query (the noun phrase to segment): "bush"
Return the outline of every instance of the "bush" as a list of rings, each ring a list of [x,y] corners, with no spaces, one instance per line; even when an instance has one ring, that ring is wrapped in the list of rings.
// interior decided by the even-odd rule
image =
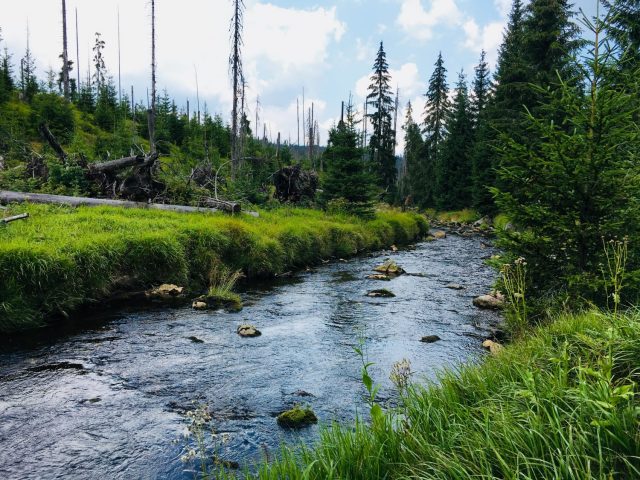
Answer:
[[[38,131],[39,125],[43,123],[47,125],[52,133],[61,144],[66,144],[70,142],[73,136],[75,127],[75,121],[72,106],[68,101],[56,94],[50,93],[42,93],[35,96],[32,105],[32,113],[31,124],[34,131]]]

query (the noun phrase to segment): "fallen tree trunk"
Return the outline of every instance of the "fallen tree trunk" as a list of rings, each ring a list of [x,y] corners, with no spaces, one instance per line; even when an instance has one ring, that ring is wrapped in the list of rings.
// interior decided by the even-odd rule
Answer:
[[[187,213],[196,212],[207,212],[211,213],[219,211],[218,209],[187,206],[171,205],[117,200],[76,197],[42,194],[16,192],[0,190],[0,203],[5,204],[27,202],[41,204],[58,204],[69,205],[74,207],[83,206],[109,206],[127,208],[133,208],[152,209]]]
[[[241,204],[235,202],[231,202],[222,200],[218,200],[213,198],[205,198],[202,203],[210,207],[216,208],[227,212],[234,213],[241,213]]]
[[[122,158],[105,162],[90,164],[87,167],[90,173],[95,174],[106,173],[120,170],[128,167],[137,166],[149,166],[157,160],[157,154],[151,154],[153,155],[146,156],[140,155]]]
[[[49,144],[59,157],[63,164],[66,164],[67,155],[57,140],[48,127],[44,122],[39,125],[39,131],[41,135]]]
[[[0,218],[0,223],[5,224],[7,224],[11,222],[19,220],[26,219],[29,217],[29,213],[23,213],[25,214],[21,214],[1,219]]]

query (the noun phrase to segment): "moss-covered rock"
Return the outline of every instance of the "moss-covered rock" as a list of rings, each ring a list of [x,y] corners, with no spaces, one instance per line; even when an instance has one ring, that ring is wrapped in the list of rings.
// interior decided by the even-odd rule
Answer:
[[[391,276],[397,276],[401,275],[405,273],[404,269],[398,265],[393,261],[389,259],[382,264],[378,266],[376,266],[373,270],[377,272]]]
[[[208,294],[197,298],[193,302],[193,308],[197,310],[216,310],[223,309],[230,312],[237,312],[242,310],[243,306],[242,299],[238,294],[231,292],[224,292],[211,289]]]
[[[318,420],[315,414],[310,407],[303,407],[297,404],[295,407],[282,413],[277,417],[277,421],[280,426],[286,428],[302,428],[312,424],[316,424]]]
[[[244,324],[245,325],[240,325],[237,330],[237,332],[240,336],[245,337],[256,337],[261,335],[261,333],[256,327],[252,325]]]
[[[378,289],[376,290],[368,291],[367,296],[377,298],[375,297],[390,298],[395,297],[394,293],[386,289]]]

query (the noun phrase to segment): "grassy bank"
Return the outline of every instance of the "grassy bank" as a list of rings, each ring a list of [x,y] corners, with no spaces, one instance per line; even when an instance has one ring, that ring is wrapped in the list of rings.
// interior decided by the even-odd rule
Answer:
[[[12,208],[9,213],[27,211],[32,216],[26,221],[16,222],[0,228],[0,331],[9,332],[39,326],[50,316],[70,312],[82,304],[98,300],[123,285],[134,288],[169,282],[201,288],[207,286],[211,267],[220,262],[233,270],[240,269],[249,277],[268,276],[317,263],[322,259],[352,256],[357,253],[410,242],[424,233],[428,225],[422,217],[389,211],[379,212],[374,220],[364,222],[349,216],[329,215],[319,211],[299,209],[285,209],[261,213],[260,219],[246,216],[232,218],[221,214],[191,214],[115,208],[80,208],[23,205]]]
[[[415,388],[407,394],[403,407],[371,426],[360,423],[353,428],[335,426],[325,431],[316,449],[304,449],[296,454],[287,449],[279,461],[262,467],[258,476],[262,479],[368,479],[391,478],[468,479],[617,479],[640,478],[640,401],[637,383],[640,378],[640,314],[615,319],[611,316],[592,312],[560,318],[549,327],[543,327],[526,339],[517,342],[481,366],[464,367],[457,373],[444,373],[438,385]]]

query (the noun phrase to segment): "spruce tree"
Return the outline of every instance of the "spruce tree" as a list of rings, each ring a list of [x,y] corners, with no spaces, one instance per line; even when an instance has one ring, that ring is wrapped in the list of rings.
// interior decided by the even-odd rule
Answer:
[[[27,43],[25,54],[20,63],[20,87],[24,101],[30,102],[39,90],[38,82],[35,73],[36,68],[35,65],[35,60],[30,49],[29,43]]]
[[[491,88],[491,82],[489,66],[486,60],[486,52],[482,50],[479,62],[475,69],[475,75],[473,83],[473,91],[470,100],[470,109],[472,121],[476,130],[482,121],[488,102],[490,101]]]
[[[424,149],[424,144],[419,125],[413,120],[413,109],[411,103],[408,102],[405,123],[403,127],[405,134],[404,139],[405,143],[404,152],[404,160],[406,168],[406,176],[405,181],[408,185],[408,191],[415,203],[415,198],[419,198],[419,193],[423,186],[424,178],[421,169],[423,167],[422,156]]]
[[[461,209],[469,206],[471,202],[471,163],[470,152],[473,142],[473,128],[467,84],[464,73],[460,72],[456,86],[453,104],[447,122],[447,128],[448,132],[442,147],[440,167],[438,171],[439,177],[438,182],[440,189],[435,205],[440,209]]]
[[[506,138],[520,138],[523,131],[525,97],[528,86],[530,72],[526,67],[523,50],[523,34],[524,8],[521,0],[514,0],[502,43],[499,49],[498,58],[494,80],[494,89],[485,109],[483,118],[476,126],[475,142],[472,157],[473,180],[472,197],[472,205],[481,212],[490,214],[495,213],[495,206],[489,188],[496,185],[495,166],[495,158],[501,133]]]
[[[370,78],[369,93],[367,97],[369,112],[368,116],[371,120],[373,130],[369,145],[371,159],[374,167],[373,171],[377,174],[379,187],[385,192],[386,199],[393,198],[394,194],[397,174],[395,159],[395,135],[392,122],[393,118],[394,104],[390,82],[391,78],[388,70],[389,68],[382,42],[381,41],[373,68],[373,73]]]
[[[603,0],[602,3],[607,8],[610,21],[607,25],[608,34],[620,49],[619,54],[621,68],[628,72],[632,72],[640,63],[640,0]]]
[[[350,213],[365,218],[372,218],[374,213],[373,200],[375,187],[374,178],[367,168],[363,160],[362,149],[358,147],[360,143],[359,135],[354,125],[341,120],[338,125],[330,130],[327,149],[323,152],[325,168],[322,199],[326,202],[341,200],[346,202],[344,208]]]
[[[515,230],[501,232],[500,244],[511,257],[524,257],[527,263],[529,290],[533,296],[551,296],[580,300],[603,302],[602,267],[607,265],[603,241],[638,237],[640,233],[640,184],[637,179],[638,163],[637,148],[627,148],[640,142],[640,136],[632,115],[636,108],[633,101],[639,94],[634,76],[629,75],[625,81],[634,91],[619,88],[619,79],[606,64],[612,60],[601,21],[592,25],[596,35],[588,50],[591,57],[580,66],[581,78],[561,82],[555,90],[542,86],[534,93],[544,100],[537,109],[538,115],[528,114],[524,138],[541,138],[541,143],[511,139],[500,153],[499,175],[505,187],[494,189],[498,205],[514,224]],[[631,242],[626,274],[637,279],[639,248]],[[637,300],[638,288],[632,281],[627,291],[631,301]],[[563,124],[549,121],[558,111],[567,112]]]
[[[14,85],[12,75],[11,55],[9,54],[8,49],[4,46],[4,52],[0,60],[0,103],[6,102],[10,98]],[[1,28],[0,29],[0,44],[2,43]]]
[[[442,178],[442,171],[441,152],[443,143],[447,133],[446,122],[449,115],[450,103],[448,96],[448,88],[443,58],[440,52],[435,65],[435,69],[430,79],[426,95],[426,102],[424,115],[423,132],[425,136],[425,145],[421,161],[422,165],[420,169],[423,176],[420,190],[416,192],[416,201],[423,206],[434,206],[442,189],[439,182]]]

